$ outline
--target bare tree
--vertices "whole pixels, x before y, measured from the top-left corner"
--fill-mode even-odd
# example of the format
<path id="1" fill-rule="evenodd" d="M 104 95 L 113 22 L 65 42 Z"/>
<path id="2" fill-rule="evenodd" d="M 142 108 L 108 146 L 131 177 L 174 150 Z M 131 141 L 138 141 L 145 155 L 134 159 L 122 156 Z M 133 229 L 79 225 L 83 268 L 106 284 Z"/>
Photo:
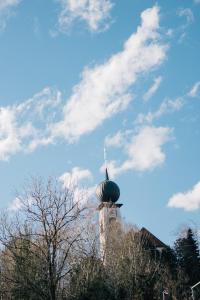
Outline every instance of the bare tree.
<path id="1" fill-rule="evenodd" d="M 146 247 L 147 242 L 136 227 L 126 227 L 116 226 L 119 224 L 111 224 L 111 228 L 109 230 L 109 241 L 107 244 L 106 255 L 107 259 L 105 267 L 116 299 L 138 300 L 149 299 L 159 299 L 159 295 L 162 291 L 162 285 L 165 280 L 163 270 L 161 273 L 162 267 L 162 253 L 151 247 Z M 156 284 L 158 284 L 156 292 L 155 290 Z"/>
<path id="2" fill-rule="evenodd" d="M 25 251 L 29 251 L 29 263 L 31 264 L 34 260 L 40 263 L 41 267 L 37 270 L 43 271 L 47 286 L 43 296 L 40 291 L 39 299 L 64 299 L 63 292 L 67 277 L 72 269 L 73 265 L 76 261 L 78 256 L 80 242 L 82 238 L 82 234 L 83 228 L 80 226 L 83 215 L 84 208 L 82 204 L 82 199 L 75 194 L 73 186 L 63 189 L 56 180 L 49 179 L 47 183 L 42 182 L 42 180 L 32 180 L 31 184 L 27 186 L 23 194 L 18 197 L 22 207 L 18 215 L 9 220 L 8 216 L 2 216 L 0 224 L 0 240 L 4 248 L 4 260 L 10 261 L 8 265 L 13 266 L 9 269 L 16 267 L 19 259 L 24 255 Z M 35 281 L 27 283 L 29 287 L 35 290 Z M 9 272 L 7 272 L 7 281 L 9 278 Z M 24 263 L 28 261 L 24 258 Z"/>

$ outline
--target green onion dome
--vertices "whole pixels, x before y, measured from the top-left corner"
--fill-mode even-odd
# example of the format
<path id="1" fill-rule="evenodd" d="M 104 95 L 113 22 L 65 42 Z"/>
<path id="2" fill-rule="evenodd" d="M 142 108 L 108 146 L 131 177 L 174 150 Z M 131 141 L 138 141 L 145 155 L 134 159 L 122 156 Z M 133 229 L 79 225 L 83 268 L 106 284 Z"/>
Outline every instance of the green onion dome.
<path id="1" fill-rule="evenodd" d="M 96 193 L 97 198 L 102 202 L 112 202 L 114 203 L 119 199 L 120 195 L 120 190 L 117 184 L 109 179 L 107 169 L 106 170 L 106 180 L 102 182 L 97 186 Z"/>

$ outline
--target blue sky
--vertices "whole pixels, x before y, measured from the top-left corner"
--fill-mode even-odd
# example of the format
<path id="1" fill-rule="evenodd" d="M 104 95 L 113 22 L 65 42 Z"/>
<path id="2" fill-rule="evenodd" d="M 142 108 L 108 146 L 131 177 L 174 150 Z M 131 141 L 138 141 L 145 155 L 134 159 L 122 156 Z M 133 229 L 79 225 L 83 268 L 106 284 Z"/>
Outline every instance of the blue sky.
<path id="1" fill-rule="evenodd" d="M 200 0 L 156 1 L 140 0 L 52 0 L 46 1 L 0 0 L 0 175 L 1 183 L 0 196 L 2 208 L 18 209 L 20 205 L 15 199 L 16 191 L 21 189 L 27 177 L 31 175 L 44 177 L 51 176 L 57 177 L 66 184 L 70 176 L 91 193 L 96 185 L 104 178 L 104 144 L 107 152 L 107 161 L 110 177 L 117 182 L 121 190 L 122 215 L 126 222 L 146 227 L 166 243 L 172 243 L 179 228 L 187 224 L 199 228 L 200 187 L 199 159 L 200 147 L 200 33 Z"/>

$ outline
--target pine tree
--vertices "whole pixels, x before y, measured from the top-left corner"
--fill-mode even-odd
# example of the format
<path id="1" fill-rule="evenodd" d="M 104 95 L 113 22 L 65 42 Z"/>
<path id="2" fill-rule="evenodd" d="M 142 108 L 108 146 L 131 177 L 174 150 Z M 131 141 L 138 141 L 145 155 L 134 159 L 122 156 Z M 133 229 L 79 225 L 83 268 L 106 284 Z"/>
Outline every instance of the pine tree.
<path id="1" fill-rule="evenodd" d="M 175 244 L 175 249 L 177 257 L 178 264 L 179 266 L 184 272 L 189 279 L 188 284 L 191 286 L 197 282 L 200 281 L 200 263 L 199 250 L 198 243 L 191 228 L 190 227 L 187 231 L 186 237 L 177 239 L 176 243 Z"/>

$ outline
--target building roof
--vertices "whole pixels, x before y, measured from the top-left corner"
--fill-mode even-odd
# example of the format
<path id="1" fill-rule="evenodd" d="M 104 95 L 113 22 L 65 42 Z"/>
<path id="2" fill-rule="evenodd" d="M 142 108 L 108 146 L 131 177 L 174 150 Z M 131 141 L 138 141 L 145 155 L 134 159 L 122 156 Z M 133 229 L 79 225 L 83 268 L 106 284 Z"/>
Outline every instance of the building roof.
<path id="1" fill-rule="evenodd" d="M 151 245 L 152 247 L 159 248 L 165 248 L 169 247 L 165 244 L 149 231 L 145 228 L 143 227 L 140 231 L 140 232 L 142 236 L 143 241 L 145 242 L 146 240 L 146 243 Z"/>

